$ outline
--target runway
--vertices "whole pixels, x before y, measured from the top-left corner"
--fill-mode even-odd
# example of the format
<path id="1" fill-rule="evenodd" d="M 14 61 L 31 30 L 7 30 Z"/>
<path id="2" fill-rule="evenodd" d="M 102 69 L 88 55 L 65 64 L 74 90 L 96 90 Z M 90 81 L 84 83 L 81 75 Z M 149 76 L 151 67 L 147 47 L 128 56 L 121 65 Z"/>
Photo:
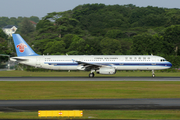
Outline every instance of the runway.
<path id="1" fill-rule="evenodd" d="M 93 78 L 83 77 L 0 77 L 0 81 L 180 81 L 180 77 L 154 77 L 156 78 L 148 77 L 97 77 Z"/>
<path id="2" fill-rule="evenodd" d="M 138 109 L 136 110 L 157 109 L 180 109 L 180 99 L 76 99 L 68 100 L 70 99 L 66 100 L 0 100 L 0 111 L 27 111 L 34 110 L 129 110 L 129 109 L 133 110 Z"/>

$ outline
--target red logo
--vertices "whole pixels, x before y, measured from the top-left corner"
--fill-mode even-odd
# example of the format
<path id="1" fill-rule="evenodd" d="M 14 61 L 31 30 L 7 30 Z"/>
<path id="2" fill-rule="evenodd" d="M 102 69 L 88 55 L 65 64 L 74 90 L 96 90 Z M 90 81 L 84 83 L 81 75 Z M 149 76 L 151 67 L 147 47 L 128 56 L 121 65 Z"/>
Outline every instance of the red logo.
<path id="1" fill-rule="evenodd" d="M 19 46 L 19 50 L 22 54 L 24 51 L 26 47 L 27 49 L 27 46 L 23 43 L 19 43 L 21 44 L 17 45 L 17 49 Z"/>

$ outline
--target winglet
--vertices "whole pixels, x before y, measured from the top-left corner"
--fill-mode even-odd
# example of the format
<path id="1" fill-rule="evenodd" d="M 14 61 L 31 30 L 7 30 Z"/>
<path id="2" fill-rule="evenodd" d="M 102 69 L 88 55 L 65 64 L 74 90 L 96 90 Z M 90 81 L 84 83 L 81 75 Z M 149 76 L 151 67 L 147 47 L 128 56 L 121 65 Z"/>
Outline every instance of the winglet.
<path id="1" fill-rule="evenodd" d="M 72 59 L 73 62 L 77 62 L 76 61 Z"/>
<path id="2" fill-rule="evenodd" d="M 25 56 L 37 56 L 39 55 L 35 53 L 31 48 L 19 34 L 12 34 L 13 38 L 16 51 L 18 57 Z"/>

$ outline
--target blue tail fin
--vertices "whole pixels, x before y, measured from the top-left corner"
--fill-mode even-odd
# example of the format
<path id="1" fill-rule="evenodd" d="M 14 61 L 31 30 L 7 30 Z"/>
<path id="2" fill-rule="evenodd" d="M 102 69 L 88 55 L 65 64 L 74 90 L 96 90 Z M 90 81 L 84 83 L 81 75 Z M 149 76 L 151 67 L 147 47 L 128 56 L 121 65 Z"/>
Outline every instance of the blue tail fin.
<path id="1" fill-rule="evenodd" d="M 16 51 L 18 57 L 25 56 L 37 56 L 39 55 L 35 53 L 31 48 L 19 34 L 12 34 L 13 38 Z"/>

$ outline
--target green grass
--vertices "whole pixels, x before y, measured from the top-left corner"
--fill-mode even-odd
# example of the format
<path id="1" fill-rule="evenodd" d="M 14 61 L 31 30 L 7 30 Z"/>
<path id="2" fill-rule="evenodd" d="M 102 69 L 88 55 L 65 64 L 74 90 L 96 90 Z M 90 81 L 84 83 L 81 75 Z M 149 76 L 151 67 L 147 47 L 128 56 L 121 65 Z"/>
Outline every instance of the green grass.
<path id="1" fill-rule="evenodd" d="M 84 111 L 84 118 L 89 118 L 89 117 L 97 119 L 179 119 L 180 117 L 180 110 L 99 110 L 101 111 L 95 110 L 97 111 Z"/>
<path id="2" fill-rule="evenodd" d="M 33 81 L 11 82 L 6 81 L 4 82 L 0 82 L 0 100 L 14 100 L 35 99 L 89 99 L 122 98 L 180 98 L 180 82 L 165 82 L 159 81 L 161 82 L 151 81 L 94 81 L 96 82 L 90 81 L 55 81 L 51 82 Z"/>
<path id="3" fill-rule="evenodd" d="M 82 119 L 117 119 L 179 119 L 180 117 L 180 110 L 95 110 L 89 111 L 91 110 L 85 110 L 83 114 L 83 117 L 79 119 Z M 37 112 L 0 112 L 0 119 L 34 119 L 38 119 L 38 117 Z M 64 118 L 58 118 L 59 119 L 66 119 Z M 58 119 L 56 118 L 58 117 L 54 118 L 54 119 Z"/>
<path id="4" fill-rule="evenodd" d="M 0 77 L 81 77 L 79 76 L 84 77 L 88 77 L 88 76 L 90 72 L 81 71 L 61 72 L 56 72 L 58 71 L 52 72 L 35 72 L 19 71 L 0 71 Z M 97 74 L 94 76 L 99 77 L 103 77 L 101 76 L 108 77 L 138 77 L 140 76 L 145 77 L 151 77 L 152 75 L 151 71 L 127 71 L 129 72 L 123 71 L 119 71 L 114 75 L 101 75 Z M 156 76 L 159 77 L 172 77 L 172 76 L 176 77 L 180 77 L 180 72 L 163 72 L 155 71 Z"/>

